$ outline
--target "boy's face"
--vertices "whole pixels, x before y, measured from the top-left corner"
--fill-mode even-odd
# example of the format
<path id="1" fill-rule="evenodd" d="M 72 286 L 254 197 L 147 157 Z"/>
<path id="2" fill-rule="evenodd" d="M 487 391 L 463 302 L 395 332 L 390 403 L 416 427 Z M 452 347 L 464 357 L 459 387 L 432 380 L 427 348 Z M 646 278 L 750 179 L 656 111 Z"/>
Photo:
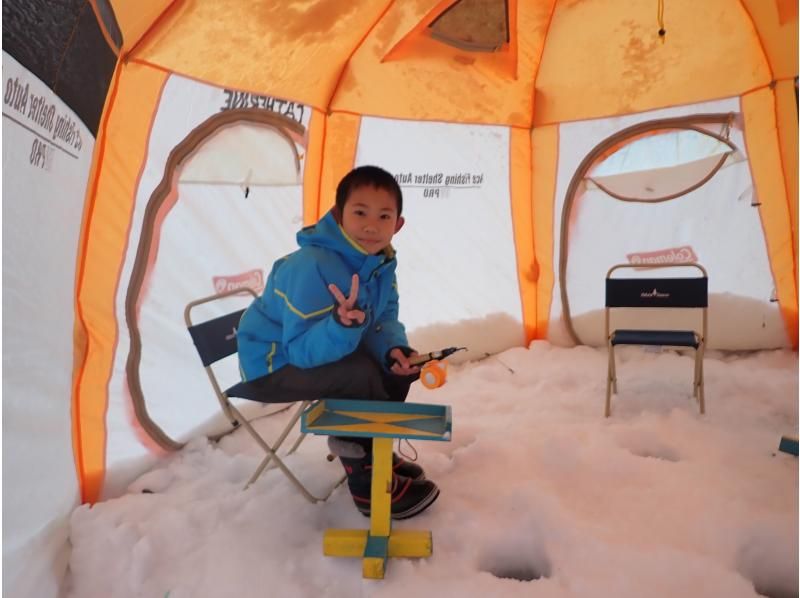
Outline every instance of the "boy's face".
<path id="1" fill-rule="evenodd" d="M 387 190 L 366 185 L 351 190 L 344 207 L 341 217 L 341 223 L 342 227 L 349 237 L 354 240 L 368 253 L 374 255 L 379 253 L 389 245 L 393 236 L 403 225 L 404 219 L 398 216 L 396 199 L 392 193 Z"/>

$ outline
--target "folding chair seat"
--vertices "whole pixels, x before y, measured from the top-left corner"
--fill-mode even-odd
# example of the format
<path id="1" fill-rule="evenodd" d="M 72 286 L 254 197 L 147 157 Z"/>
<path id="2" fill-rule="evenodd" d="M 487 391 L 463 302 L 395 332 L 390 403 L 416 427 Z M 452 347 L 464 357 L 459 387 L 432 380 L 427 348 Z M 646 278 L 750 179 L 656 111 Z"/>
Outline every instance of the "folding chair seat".
<path id="1" fill-rule="evenodd" d="M 701 414 L 705 413 L 703 367 L 703 357 L 707 334 L 708 279 L 706 270 L 698 263 L 648 265 L 648 268 L 697 268 L 703 276 L 671 278 L 613 278 L 612 274 L 618 269 L 642 267 L 629 264 L 614 265 L 606 274 L 605 305 L 605 329 L 608 351 L 608 370 L 605 409 L 605 416 L 609 417 L 611 393 L 617 394 L 617 384 L 614 347 L 620 345 L 668 346 L 695 349 L 693 395 L 698 401 Z M 701 313 L 698 329 L 686 330 L 671 330 L 644 328 L 612 329 L 611 324 L 611 310 L 616 308 L 692 309 Z"/>
<path id="2" fill-rule="evenodd" d="M 269 444 L 254 428 L 251 423 L 232 402 L 231 398 L 240 398 L 265 403 L 281 403 L 286 401 L 267 397 L 255 386 L 247 382 L 239 382 L 223 391 L 212 366 L 221 360 L 237 353 L 236 330 L 245 308 L 199 322 L 192 322 L 192 311 L 199 306 L 239 294 L 249 294 L 252 298 L 256 298 L 256 293 L 247 287 L 230 291 L 216 294 L 190 302 L 184 310 L 186 324 L 195 346 L 223 412 L 232 424 L 231 430 L 214 438 L 218 438 L 242 426 L 264 451 L 266 455 L 243 488 L 246 489 L 271 465 L 277 466 L 308 500 L 313 503 L 326 500 L 344 477 L 322 497 L 315 496 L 303 485 L 277 454 L 280 447 L 297 424 L 304 410 L 311 405 L 313 401 L 294 401 L 296 406 L 287 424 L 273 444 Z M 306 436 L 303 432 L 297 439 L 286 455 L 294 453 Z"/>

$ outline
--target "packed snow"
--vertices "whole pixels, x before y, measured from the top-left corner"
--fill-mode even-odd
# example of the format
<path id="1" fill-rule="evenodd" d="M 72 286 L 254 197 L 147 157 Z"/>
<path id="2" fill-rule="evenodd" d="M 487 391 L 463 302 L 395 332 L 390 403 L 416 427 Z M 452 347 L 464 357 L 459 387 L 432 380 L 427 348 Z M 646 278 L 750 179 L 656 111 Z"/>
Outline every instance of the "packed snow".
<path id="1" fill-rule="evenodd" d="M 433 391 L 414 383 L 408 401 L 451 405 L 454 431 L 450 442 L 414 442 L 420 464 L 441 489 L 440 497 L 423 515 L 393 524 L 394 529 L 428 529 L 433 533 L 433 555 L 424 559 L 390 559 L 384 580 L 363 580 L 360 560 L 322 556 L 322 535 L 327 528 L 367 528 L 368 520 L 357 512 L 344 485 L 337 488 L 327 502 L 308 503 L 278 469 L 267 470 L 247 491 L 241 490 L 263 455 L 243 430 L 214 443 L 200 437 L 133 482 L 123 496 L 74 510 L 71 520 L 72 553 L 66 593 L 70 598 L 331 597 L 485 596 L 596 597 L 786 597 L 798 595 L 798 460 L 777 449 L 781 436 L 798 434 L 798 367 L 796 351 L 770 351 L 748 354 L 707 353 L 705 363 L 707 413 L 701 416 L 691 392 L 693 356 L 628 346 L 618 351 L 619 394 L 612 399 L 612 417 L 603 418 L 607 356 L 605 349 L 557 347 L 537 340 L 527 348 L 514 348 L 485 359 L 450 365 L 447 384 Z M 327 461 L 326 438 L 310 436 L 286 462 L 311 489 L 322 494 L 342 476 L 340 464 Z M 256 428 L 269 438 L 284 426 L 288 410 L 257 419 Z M 251 415 L 265 408 L 248 403 Z M 405 442 L 401 451 L 414 455 Z"/>

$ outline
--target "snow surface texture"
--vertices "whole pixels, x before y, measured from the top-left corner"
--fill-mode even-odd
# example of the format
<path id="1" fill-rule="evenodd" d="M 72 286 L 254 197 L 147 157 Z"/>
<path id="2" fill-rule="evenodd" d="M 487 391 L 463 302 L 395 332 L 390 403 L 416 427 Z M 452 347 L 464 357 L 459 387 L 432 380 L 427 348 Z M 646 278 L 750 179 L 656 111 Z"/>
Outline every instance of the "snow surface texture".
<path id="1" fill-rule="evenodd" d="M 414 519 L 393 523 L 395 529 L 430 529 L 433 533 L 433 556 L 421 560 L 390 559 L 385 580 L 362 580 L 360 560 L 322 556 L 322 534 L 326 528 L 367 528 L 368 520 L 356 512 L 345 486 L 338 488 L 326 503 L 307 503 L 279 471 L 270 469 L 245 493 L 241 489 L 262 457 L 252 439 L 240 430 L 216 445 L 199 438 L 133 483 L 125 496 L 73 511 L 71 522 L 72 551 L 67 593 L 71 598 L 321 597 L 495 596 L 579 597 L 786 597 L 798 594 L 798 459 L 777 450 L 781 435 L 798 433 L 797 353 L 783 350 L 744 355 L 708 354 L 705 361 L 707 414 L 701 417 L 691 396 L 692 357 L 627 346 L 618 351 L 619 394 L 612 399 L 612 417 L 603 418 L 607 352 L 587 347 L 561 348 L 538 341 L 481 361 L 450 366 L 447 384 L 434 392 L 413 384 L 408 401 L 452 405 L 452 442 L 415 442 L 420 463 L 441 488 L 441 496 L 429 510 Z M 339 464 L 327 462 L 325 437 L 309 437 L 286 463 L 315 491 L 322 493 L 342 474 Z M 284 426 L 288 412 L 257 420 L 257 428 L 267 436 Z"/>

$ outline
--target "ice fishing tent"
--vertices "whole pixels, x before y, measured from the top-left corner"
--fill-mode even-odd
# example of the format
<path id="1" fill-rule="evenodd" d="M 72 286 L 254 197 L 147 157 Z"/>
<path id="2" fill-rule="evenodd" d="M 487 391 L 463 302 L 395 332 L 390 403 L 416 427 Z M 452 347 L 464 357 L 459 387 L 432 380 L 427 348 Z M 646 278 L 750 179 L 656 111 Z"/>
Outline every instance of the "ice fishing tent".
<path id="1" fill-rule="evenodd" d="M 8 1 L 3 4 L 4 568 L 4 590 L 14 596 L 55 596 L 66 565 L 68 517 L 75 505 L 113 495 L 159 456 L 215 426 L 216 404 L 182 322 L 186 302 L 225 288 L 262 287 L 271 262 L 294 248 L 294 232 L 329 209 L 337 180 L 354 165 L 374 163 L 393 171 L 404 190 L 407 227 L 397 238 L 403 319 L 419 347 L 456 342 L 465 330 L 492 329 L 485 346 L 471 346 L 477 357 L 540 337 L 559 343 L 602 344 L 603 278 L 611 264 L 699 261 L 710 271 L 710 348 L 751 349 L 797 346 L 797 4 L 790 0 L 477 0 L 247 2 L 184 0 L 77 0 L 59 3 Z"/>

